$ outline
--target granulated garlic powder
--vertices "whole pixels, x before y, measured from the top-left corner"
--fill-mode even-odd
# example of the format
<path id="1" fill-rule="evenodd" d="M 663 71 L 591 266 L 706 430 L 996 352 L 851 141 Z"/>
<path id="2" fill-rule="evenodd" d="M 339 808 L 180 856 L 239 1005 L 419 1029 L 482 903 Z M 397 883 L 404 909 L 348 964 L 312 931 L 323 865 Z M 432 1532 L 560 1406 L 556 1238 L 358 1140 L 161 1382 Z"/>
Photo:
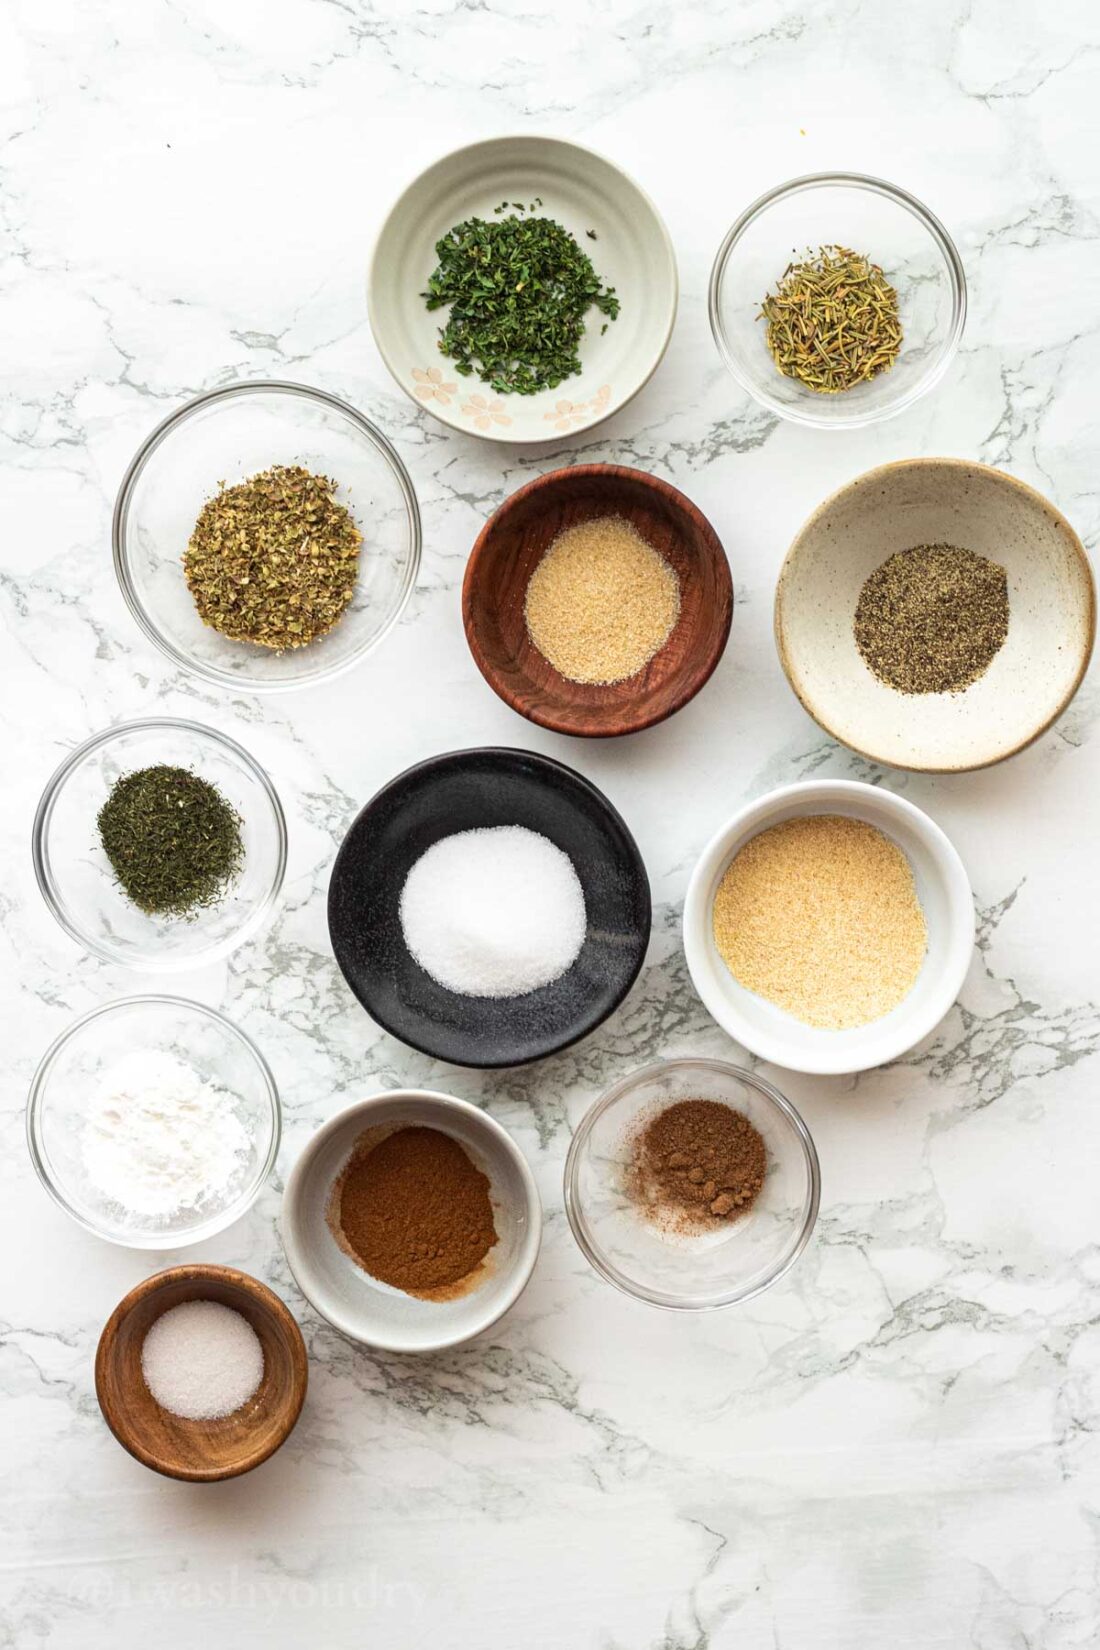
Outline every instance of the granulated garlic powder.
<path id="1" fill-rule="evenodd" d="M 667 642 L 681 611 L 679 581 L 671 565 L 623 517 L 609 516 L 582 522 L 561 532 L 550 545 L 529 581 L 525 602 L 526 628 L 535 647 L 561 675 L 574 682 L 608 685 L 630 679 L 641 671 Z"/>
<path id="2" fill-rule="evenodd" d="M 824 815 L 789 819 L 760 833 L 742 847 L 722 877 L 713 906 L 713 929 L 716 946 L 732 975 L 742 986 L 780 1007 L 805 1024 L 835 1030 L 857 1027 L 883 1017 L 903 1000 L 917 980 L 927 948 L 927 930 L 909 862 L 900 848 L 871 824 L 847 817 Z"/>

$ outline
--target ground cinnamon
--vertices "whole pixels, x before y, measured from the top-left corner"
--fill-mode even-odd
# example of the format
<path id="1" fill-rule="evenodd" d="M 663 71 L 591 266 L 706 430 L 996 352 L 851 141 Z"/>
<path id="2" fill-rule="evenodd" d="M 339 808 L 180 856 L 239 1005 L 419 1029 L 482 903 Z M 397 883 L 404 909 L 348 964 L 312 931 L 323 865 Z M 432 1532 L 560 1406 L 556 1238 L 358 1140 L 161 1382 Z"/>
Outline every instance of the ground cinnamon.
<path id="1" fill-rule="evenodd" d="M 733 1221 L 748 1211 L 761 1191 L 767 1169 L 767 1154 L 763 1137 L 747 1117 L 725 1103 L 702 1099 L 685 1099 L 645 1118 L 634 1139 L 628 1178 L 630 1192 L 654 1219 L 669 1228 L 687 1229 Z"/>
<path id="2" fill-rule="evenodd" d="M 463 1292 L 458 1286 L 475 1273 L 497 1240 L 490 1195 L 490 1182 L 457 1141 L 438 1130 L 417 1125 L 381 1134 L 372 1130 L 360 1140 L 333 1191 L 329 1220 L 346 1250 L 373 1277 L 413 1295 L 430 1297 Z"/>

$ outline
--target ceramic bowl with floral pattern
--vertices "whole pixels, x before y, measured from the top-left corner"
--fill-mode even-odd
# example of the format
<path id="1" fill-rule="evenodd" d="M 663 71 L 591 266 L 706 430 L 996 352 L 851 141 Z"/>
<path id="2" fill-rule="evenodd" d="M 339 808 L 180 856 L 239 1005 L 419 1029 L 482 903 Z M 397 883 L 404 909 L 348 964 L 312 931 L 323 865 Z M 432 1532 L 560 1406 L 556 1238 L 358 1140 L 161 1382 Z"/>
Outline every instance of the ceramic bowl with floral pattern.
<path id="1" fill-rule="evenodd" d="M 647 382 L 664 356 L 675 318 L 679 283 L 672 243 L 655 206 L 638 186 L 609 161 L 585 148 L 557 139 L 525 136 L 496 138 L 460 149 L 429 166 L 401 195 L 382 226 L 370 266 L 368 289 L 370 321 L 381 355 L 400 387 L 444 424 L 478 437 L 515 444 L 556 442 L 593 426 L 623 407 Z M 438 347 L 448 309 L 428 310 L 423 295 L 437 262 L 435 245 L 455 225 L 474 216 L 490 220 L 501 202 L 539 203 L 537 214 L 554 219 L 573 234 L 604 284 L 614 287 L 622 307 L 609 324 L 596 308 L 589 310 L 580 349 L 581 373 L 534 395 L 500 394 L 473 373 L 463 376 Z"/>

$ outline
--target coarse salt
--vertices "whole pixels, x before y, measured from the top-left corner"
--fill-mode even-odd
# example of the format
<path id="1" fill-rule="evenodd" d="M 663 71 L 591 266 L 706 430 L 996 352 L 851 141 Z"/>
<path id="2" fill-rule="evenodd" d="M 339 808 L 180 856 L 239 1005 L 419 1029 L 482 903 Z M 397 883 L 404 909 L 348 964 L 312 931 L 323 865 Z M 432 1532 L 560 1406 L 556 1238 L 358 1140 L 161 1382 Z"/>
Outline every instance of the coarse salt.
<path id="1" fill-rule="evenodd" d="M 165 1311 L 147 1332 L 142 1347 L 142 1373 L 151 1395 L 161 1407 L 182 1418 L 196 1420 L 218 1419 L 234 1413 L 256 1393 L 264 1374 L 264 1355 L 260 1340 L 247 1320 L 236 1310 L 211 1300 L 191 1300 Z"/>
<path id="2" fill-rule="evenodd" d="M 439 984 L 462 995 L 495 998 L 525 995 L 557 979 L 573 964 L 585 940 L 586 916 L 583 889 L 568 855 L 542 835 L 519 825 L 461 831 L 434 844 L 413 864 L 401 893 L 400 916 L 405 941 L 416 962 Z"/>

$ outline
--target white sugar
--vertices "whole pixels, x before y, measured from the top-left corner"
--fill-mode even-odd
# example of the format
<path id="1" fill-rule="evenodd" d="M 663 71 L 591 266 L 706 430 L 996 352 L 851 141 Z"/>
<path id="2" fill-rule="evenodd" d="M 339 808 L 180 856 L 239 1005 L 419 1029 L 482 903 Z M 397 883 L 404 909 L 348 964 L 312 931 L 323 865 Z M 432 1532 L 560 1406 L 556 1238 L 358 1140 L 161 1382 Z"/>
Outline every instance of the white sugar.
<path id="1" fill-rule="evenodd" d="M 505 826 L 460 832 L 436 842 L 412 865 L 401 894 L 400 917 L 406 945 L 417 963 L 439 984 L 462 995 L 496 998 L 524 995 L 557 979 L 573 964 L 585 940 L 586 916 L 583 891 L 570 857 L 544 836 L 520 826 Z"/>
<path id="2" fill-rule="evenodd" d="M 260 1340 L 243 1315 L 224 1305 L 210 1300 L 191 1300 L 163 1312 L 146 1334 L 142 1349 L 142 1371 L 151 1395 L 161 1407 L 184 1419 L 219 1419 L 235 1412 L 255 1394 L 264 1376 L 264 1355 Z"/>

